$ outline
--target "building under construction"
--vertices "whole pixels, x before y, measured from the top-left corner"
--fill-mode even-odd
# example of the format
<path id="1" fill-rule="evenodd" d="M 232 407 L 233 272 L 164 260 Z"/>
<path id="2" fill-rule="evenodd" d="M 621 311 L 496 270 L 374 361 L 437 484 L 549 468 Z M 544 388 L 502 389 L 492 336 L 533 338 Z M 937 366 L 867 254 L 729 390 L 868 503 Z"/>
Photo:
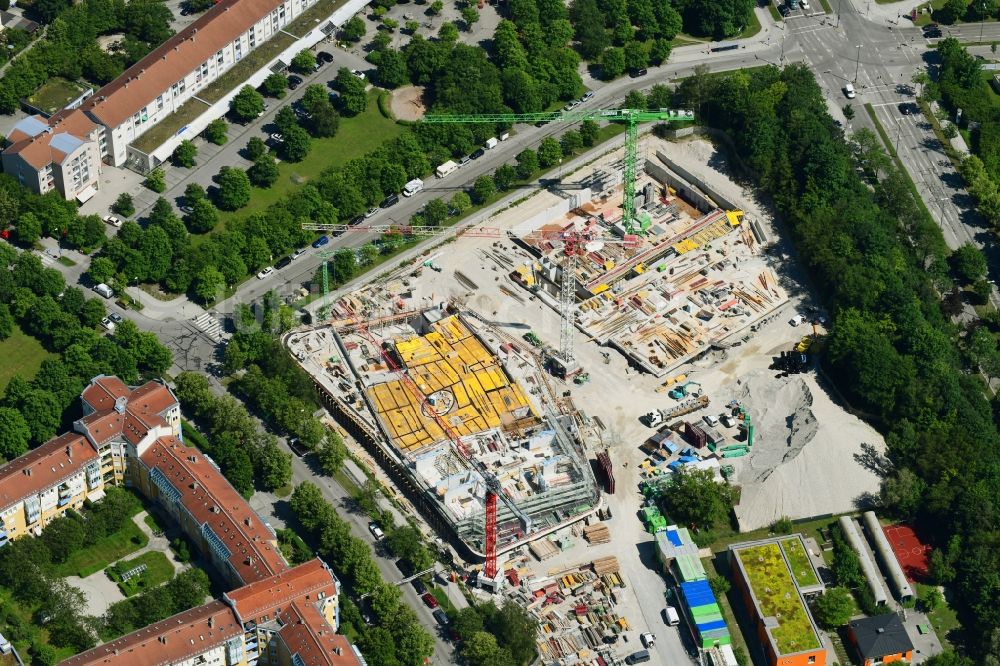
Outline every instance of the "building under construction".
<path id="1" fill-rule="evenodd" d="M 334 415 L 378 435 L 381 461 L 409 480 L 406 485 L 422 507 L 431 510 L 475 555 L 484 553 L 487 485 L 481 469 L 498 480 L 504 496 L 497 506 L 497 547 L 500 552 L 551 527 L 581 518 L 596 506 L 600 493 L 582 452 L 567 430 L 573 427 L 571 419 L 554 414 L 551 390 L 529 345 L 498 332 L 473 313 L 449 313 L 438 307 L 377 317 L 377 304 L 346 298 L 333 306 L 333 324 L 297 331 L 287 338 L 287 345 L 332 403 Z M 370 317 L 362 325 L 355 313 Z M 515 504 L 520 517 L 507 503 Z"/>

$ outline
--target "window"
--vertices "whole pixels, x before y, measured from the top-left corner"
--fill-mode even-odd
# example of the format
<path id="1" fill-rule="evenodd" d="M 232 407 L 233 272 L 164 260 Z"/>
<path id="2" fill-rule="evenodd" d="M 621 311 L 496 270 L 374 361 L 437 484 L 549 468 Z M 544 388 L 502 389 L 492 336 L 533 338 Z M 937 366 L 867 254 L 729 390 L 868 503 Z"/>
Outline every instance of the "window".
<path id="1" fill-rule="evenodd" d="M 249 46 L 252 50 L 256 44 L 256 32 L 255 27 L 251 27 L 249 31 Z"/>
<path id="2" fill-rule="evenodd" d="M 157 110 L 159 111 L 163 109 L 164 107 L 164 99 L 163 95 L 159 95 L 156 99 Z"/>
<path id="3" fill-rule="evenodd" d="M 220 66 L 222 65 L 224 61 L 224 57 L 223 50 L 219 50 L 216 54 L 216 63 L 219 67 Z"/>
<path id="4" fill-rule="evenodd" d="M 815 664 L 816 662 L 816 657 L 814 656 L 810 656 L 807 663 L 811 664 Z"/>
<path id="5" fill-rule="evenodd" d="M 242 57 L 242 43 L 240 39 L 237 39 L 233 44 L 234 46 L 235 60 L 239 61 Z"/>

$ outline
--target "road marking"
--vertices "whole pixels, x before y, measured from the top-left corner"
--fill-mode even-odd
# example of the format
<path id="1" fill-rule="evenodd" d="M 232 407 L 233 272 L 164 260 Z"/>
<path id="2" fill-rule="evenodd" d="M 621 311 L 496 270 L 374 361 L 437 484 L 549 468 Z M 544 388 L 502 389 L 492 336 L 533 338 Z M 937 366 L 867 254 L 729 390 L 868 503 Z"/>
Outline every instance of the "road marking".
<path id="1" fill-rule="evenodd" d="M 191 320 L 195 327 L 207 336 L 214 342 L 218 343 L 222 341 L 223 337 L 223 328 L 220 322 L 209 313 L 206 312 L 196 317 Z"/>

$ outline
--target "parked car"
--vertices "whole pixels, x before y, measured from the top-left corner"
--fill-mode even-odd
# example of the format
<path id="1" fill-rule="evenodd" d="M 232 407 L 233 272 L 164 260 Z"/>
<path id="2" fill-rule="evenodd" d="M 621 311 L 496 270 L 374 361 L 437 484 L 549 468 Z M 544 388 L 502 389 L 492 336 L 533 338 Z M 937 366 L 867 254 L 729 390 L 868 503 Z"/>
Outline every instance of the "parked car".
<path id="1" fill-rule="evenodd" d="M 115 328 L 115 324 L 107 317 L 103 317 L 101 321 L 101 326 L 109 332 L 113 332 Z"/>
<path id="2" fill-rule="evenodd" d="M 847 98 L 852 99 L 856 97 L 856 91 L 852 83 L 847 83 L 844 87 L 844 93 Z"/>
<path id="3" fill-rule="evenodd" d="M 588 91 L 581 97 L 580 101 L 583 102 L 587 101 L 593 97 L 595 93 L 592 91 Z"/>
<path id="4" fill-rule="evenodd" d="M 356 226 L 360 224 L 364 221 L 365 217 L 364 215 L 359 215 L 354 218 L 347 224 L 350 226 Z"/>
<path id="5" fill-rule="evenodd" d="M 274 271 L 274 267 L 266 267 L 257 273 L 256 277 L 260 280 L 264 279 L 271 275 Z"/>
<path id="6" fill-rule="evenodd" d="M 296 75 L 290 75 L 287 77 L 287 81 L 289 89 L 294 90 L 298 87 L 303 83 L 303 79 Z"/>
<path id="7" fill-rule="evenodd" d="M 369 522 L 368 528 L 370 532 L 376 540 L 381 540 L 385 537 L 384 533 L 377 523 L 373 522 Z"/>
<path id="8" fill-rule="evenodd" d="M 270 133 L 269 138 L 274 142 L 280 143 L 283 142 L 283 136 L 280 132 Z"/>
<path id="9" fill-rule="evenodd" d="M 353 68 L 352 73 L 352 74 L 360 79 L 364 80 L 365 78 L 365 73 L 359 70 Z"/>
<path id="10" fill-rule="evenodd" d="M 384 199 L 380 204 L 380 208 L 385 209 L 395 205 L 398 203 L 399 199 L 398 195 L 394 194 L 391 194 Z"/>
<path id="11" fill-rule="evenodd" d="M 640 640 L 645 648 L 652 648 L 655 643 L 655 635 L 651 633 L 644 633 L 640 635 Z"/>
<path id="12" fill-rule="evenodd" d="M 376 206 L 377 207 L 372 207 L 368 209 L 364 215 L 364 218 L 368 218 L 372 217 L 378 213 L 380 209 Z"/>
<path id="13" fill-rule="evenodd" d="M 462 158 L 461 159 L 458 164 L 459 168 L 463 167 L 471 162 L 471 158 L 467 156 Z"/>
<path id="14" fill-rule="evenodd" d="M 305 456 L 309 451 L 308 449 L 301 444 L 300 439 L 296 437 L 292 437 L 287 440 L 287 442 L 290 448 L 295 455 L 301 458 Z"/>
<path id="15" fill-rule="evenodd" d="M 103 221 L 117 228 L 121 228 L 123 221 L 115 215 L 110 214 L 103 217 Z"/>
<path id="16" fill-rule="evenodd" d="M 812 8 L 811 7 L 809 3 L 808 0 L 799 0 L 799 5 L 804 11 L 808 11 Z"/>
<path id="17" fill-rule="evenodd" d="M 124 319 L 120 314 L 113 312 L 108 315 L 108 317 L 111 321 L 117 325 L 121 323 Z"/>
<path id="18" fill-rule="evenodd" d="M 644 68 L 635 69 L 631 70 L 630 75 L 631 78 L 638 78 L 644 76 L 648 74 L 648 69 Z"/>
<path id="19" fill-rule="evenodd" d="M 442 609 L 439 608 L 433 611 L 433 616 L 440 626 L 447 626 L 449 623 L 448 617 Z"/>
<path id="20" fill-rule="evenodd" d="M 326 51 L 319 51 L 316 55 L 317 61 L 324 63 L 331 63 L 334 59 L 333 55 Z"/>
<path id="21" fill-rule="evenodd" d="M 485 150 L 482 148 L 480 148 L 475 151 L 468 156 L 473 160 L 477 159 L 485 155 Z"/>
<path id="22" fill-rule="evenodd" d="M 565 111 L 569 111 L 575 108 L 580 102 L 577 100 L 573 100 L 566 104 L 566 105 L 563 110 Z"/>
<path id="23" fill-rule="evenodd" d="M 423 601 L 429 608 L 434 609 L 438 608 L 439 604 L 437 600 L 430 592 L 426 592 L 420 597 Z"/>
<path id="24" fill-rule="evenodd" d="M 412 580 L 412 585 L 417 594 L 422 596 L 424 594 L 428 592 L 426 586 L 420 578 L 416 578 Z"/>
<path id="25" fill-rule="evenodd" d="M 781 5 L 777 8 L 779 12 L 782 17 L 788 17 L 791 13 L 791 9 L 785 5 Z"/>
<path id="26" fill-rule="evenodd" d="M 274 269 L 279 270 L 286 267 L 290 264 L 292 260 L 290 256 L 286 256 L 280 260 L 276 263 Z"/>
<path id="27" fill-rule="evenodd" d="M 329 243 L 329 238 L 326 234 L 316 239 L 312 244 L 312 248 L 319 248 Z"/>

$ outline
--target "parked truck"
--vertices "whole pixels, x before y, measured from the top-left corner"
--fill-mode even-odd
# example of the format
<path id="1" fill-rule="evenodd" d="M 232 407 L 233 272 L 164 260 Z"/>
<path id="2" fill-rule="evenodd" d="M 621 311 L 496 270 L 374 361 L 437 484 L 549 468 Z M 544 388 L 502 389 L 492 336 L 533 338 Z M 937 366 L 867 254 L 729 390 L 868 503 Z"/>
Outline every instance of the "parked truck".
<path id="1" fill-rule="evenodd" d="M 710 400 L 708 396 L 703 394 L 696 397 L 692 397 L 671 408 L 664 410 L 654 410 L 641 416 L 640 420 L 650 427 L 657 428 L 670 419 L 703 409 L 710 404 Z"/>

